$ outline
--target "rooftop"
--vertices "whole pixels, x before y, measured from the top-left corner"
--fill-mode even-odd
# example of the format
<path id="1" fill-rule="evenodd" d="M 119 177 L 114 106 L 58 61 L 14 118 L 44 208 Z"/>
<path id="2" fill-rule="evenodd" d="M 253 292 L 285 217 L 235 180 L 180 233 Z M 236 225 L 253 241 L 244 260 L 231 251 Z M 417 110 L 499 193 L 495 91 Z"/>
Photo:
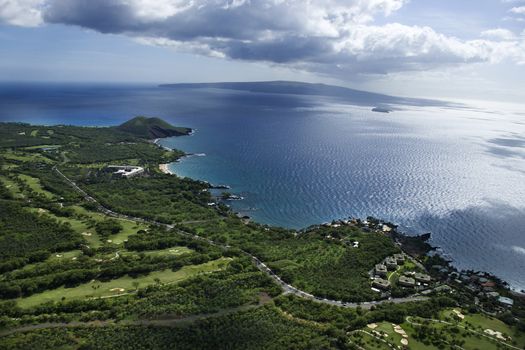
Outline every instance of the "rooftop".
<path id="1" fill-rule="evenodd" d="M 500 302 L 500 303 L 508 306 L 512 306 L 514 303 L 514 301 L 510 298 L 501 296 L 498 298 L 498 302 Z"/>

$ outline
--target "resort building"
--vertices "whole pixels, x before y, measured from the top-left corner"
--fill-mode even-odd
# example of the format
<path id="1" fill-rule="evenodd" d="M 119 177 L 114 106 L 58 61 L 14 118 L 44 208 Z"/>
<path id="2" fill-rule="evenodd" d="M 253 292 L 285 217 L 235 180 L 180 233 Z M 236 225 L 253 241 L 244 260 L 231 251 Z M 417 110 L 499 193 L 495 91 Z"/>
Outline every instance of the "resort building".
<path id="1" fill-rule="evenodd" d="M 396 260 L 392 257 L 388 257 L 385 259 L 385 263 L 387 267 L 389 270 L 393 270 L 397 269 L 397 264 Z"/>
<path id="2" fill-rule="evenodd" d="M 385 277 L 386 277 L 387 273 L 387 267 L 383 264 L 377 264 L 375 267 L 375 273 L 380 276 Z"/>
<path id="3" fill-rule="evenodd" d="M 382 231 L 385 232 L 391 232 L 392 230 L 393 229 L 389 226 L 384 224 L 382 226 Z"/>
<path id="4" fill-rule="evenodd" d="M 397 264 L 400 265 L 404 264 L 405 262 L 405 256 L 402 254 L 394 254 L 394 259 L 395 259 Z"/>
<path id="5" fill-rule="evenodd" d="M 127 178 L 130 178 L 141 174 L 144 173 L 144 168 L 136 166 L 121 166 L 111 165 L 107 167 L 107 168 L 115 170 L 114 174 L 117 175 Z"/>
<path id="6" fill-rule="evenodd" d="M 499 297 L 499 293 L 497 292 L 490 292 L 485 294 L 487 295 L 485 296 L 493 298 L 497 298 Z"/>
<path id="7" fill-rule="evenodd" d="M 404 276 L 400 276 L 398 280 L 398 284 L 405 287 L 414 287 L 416 282 L 415 281 L 413 278 Z"/>
<path id="8" fill-rule="evenodd" d="M 373 287 L 380 289 L 385 290 L 390 288 L 390 282 L 384 279 L 380 278 L 375 278 L 372 283 Z"/>
<path id="9" fill-rule="evenodd" d="M 503 305 L 508 307 L 512 307 L 514 303 L 515 302 L 511 299 L 507 297 L 500 296 L 498 299 L 498 302 Z"/>
<path id="10" fill-rule="evenodd" d="M 421 273 L 415 273 L 415 275 L 414 276 L 417 281 L 424 283 L 429 283 L 431 281 L 431 277 L 429 275 Z"/>

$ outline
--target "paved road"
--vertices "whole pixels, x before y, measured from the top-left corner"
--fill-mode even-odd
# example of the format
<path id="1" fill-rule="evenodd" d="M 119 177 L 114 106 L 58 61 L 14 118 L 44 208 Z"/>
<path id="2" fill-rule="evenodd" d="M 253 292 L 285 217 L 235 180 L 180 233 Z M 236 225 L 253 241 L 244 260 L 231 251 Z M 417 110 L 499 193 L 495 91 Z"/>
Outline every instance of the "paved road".
<path id="1" fill-rule="evenodd" d="M 394 303 L 402 303 L 427 300 L 427 297 L 417 296 L 402 298 L 393 298 L 386 300 L 358 303 L 351 303 L 323 298 L 317 297 L 311 294 L 301 290 L 283 281 L 280 277 L 258 258 L 241 249 L 242 253 L 251 258 L 254 263 L 259 270 L 265 273 L 281 286 L 285 294 L 293 294 L 299 297 L 313 300 L 322 303 L 342 307 L 354 308 L 359 306 L 363 308 L 368 309 L 373 306 L 391 302 Z M 227 250 L 229 246 L 219 244 L 209 239 L 193 234 L 181 230 L 172 225 L 130 216 L 115 212 L 103 206 L 94 198 L 81 189 L 76 183 L 71 180 L 60 171 L 56 165 L 52 168 L 55 171 L 79 193 L 83 195 L 86 200 L 96 204 L 99 210 L 109 216 L 134 221 L 166 227 L 168 230 L 173 230 L 182 235 L 188 236 L 198 240 L 204 241 L 214 246 Z"/>

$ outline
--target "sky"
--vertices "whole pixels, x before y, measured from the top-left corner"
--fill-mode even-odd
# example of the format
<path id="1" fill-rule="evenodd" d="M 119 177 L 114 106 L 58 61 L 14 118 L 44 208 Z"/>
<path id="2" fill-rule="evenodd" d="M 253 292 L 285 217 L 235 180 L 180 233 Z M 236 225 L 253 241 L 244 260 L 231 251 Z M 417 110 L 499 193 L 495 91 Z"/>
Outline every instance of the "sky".
<path id="1" fill-rule="evenodd" d="M 403 96 L 525 102 L 525 0 L 89 0 L 0 0 L 0 81 L 19 82 L 136 82 L 159 83 L 231 81 L 289 80 L 327 83 Z"/>

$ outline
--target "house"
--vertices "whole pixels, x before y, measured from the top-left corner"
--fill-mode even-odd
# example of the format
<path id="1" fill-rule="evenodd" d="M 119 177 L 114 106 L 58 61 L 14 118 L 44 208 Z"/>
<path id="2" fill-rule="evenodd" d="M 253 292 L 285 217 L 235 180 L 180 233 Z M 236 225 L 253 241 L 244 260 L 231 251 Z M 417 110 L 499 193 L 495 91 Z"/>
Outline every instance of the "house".
<path id="1" fill-rule="evenodd" d="M 385 263 L 387 267 L 389 270 L 393 270 L 397 269 L 397 264 L 396 260 L 392 257 L 388 257 L 385 259 Z"/>
<path id="2" fill-rule="evenodd" d="M 449 278 L 452 279 L 458 279 L 460 275 L 458 274 L 460 273 L 454 272 L 453 272 L 449 274 Z"/>
<path id="3" fill-rule="evenodd" d="M 421 273 L 415 273 L 414 278 L 418 281 L 424 283 L 429 283 L 431 281 L 431 277 L 429 275 Z"/>
<path id="4" fill-rule="evenodd" d="M 392 231 L 392 228 L 390 226 L 383 224 L 382 227 L 382 231 L 384 232 L 388 232 Z"/>
<path id="5" fill-rule="evenodd" d="M 499 297 L 499 293 L 497 292 L 490 292 L 485 294 L 488 296 L 486 297 L 497 298 Z"/>
<path id="6" fill-rule="evenodd" d="M 484 288 L 494 288 L 496 285 L 496 283 L 492 281 L 488 281 L 480 284 Z"/>
<path id="7" fill-rule="evenodd" d="M 402 254 L 394 254 L 394 259 L 395 259 L 397 264 L 399 265 L 403 265 L 405 261 L 405 256 Z"/>
<path id="8" fill-rule="evenodd" d="M 435 288 L 434 287 L 434 291 L 439 292 L 448 292 L 452 290 L 452 288 L 450 286 L 446 285 L 442 285 L 440 286 L 439 286 Z"/>
<path id="9" fill-rule="evenodd" d="M 514 301 L 510 298 L 501 296 L 498 298 L 498 302 L 503 305 L 508 307 L 512 307 L 514 303 Z"/>
<path id="10" fill-rule="evenodd" d="M 374 278 L 373 282 L 372 283 L 373 287 L 380 289 L 385 290 L 390 288 L 390 282 L 384 279 L 380 278 Z"/>
<path id="11" fill-rule="evenodd" d="M 400 276 L 398 280 L 398 284 L 405 287 L 414 287 L 416 282 L 415 281 L 413 278 L 404 276 Z"/>
<path id="12" fill-rule="evenodd" d="M 477 286 L 473 284 L 470 284 L 465 287 L 470 291 L 474 293 L 478 291 L 478 287 Z"/>
<path id="13" fill-rule="evenodd" d="M 385 277 L 387 274 L 387 267 L 383 264 L 377 264 L 375 267 L 375 273 L 380 276 Z"/>

